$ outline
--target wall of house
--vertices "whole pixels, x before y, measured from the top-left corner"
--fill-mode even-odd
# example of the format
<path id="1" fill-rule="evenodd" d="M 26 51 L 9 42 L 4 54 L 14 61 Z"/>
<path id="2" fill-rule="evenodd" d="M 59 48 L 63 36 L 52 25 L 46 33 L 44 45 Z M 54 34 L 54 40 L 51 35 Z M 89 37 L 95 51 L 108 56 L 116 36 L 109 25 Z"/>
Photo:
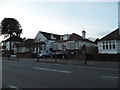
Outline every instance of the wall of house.
<path id="1" fill-rule="evenodd" d="M 38 32 L 38 33 L 34 40 L 36 42 L 46 41 L 47 39 L 42 33 Z"/>
<path id="2" fill-rule="evenodd" d="M 47 42 L 44 42 L 47 44 L 42 44 L 40 48 L 39 46 L 39 52 L 49 52 L 50 48 L 53 48 L 53 44 L 51 44 L 55 41 L 51 40 L 47 40 Z"/>
<path id="3" fill-rule="evenodd" d="M 106 41 L 100 41 L 100 42 L 98 42 L 98 51 L 100 54 L 117 54 L 118 53 L 118 49 L 119 49 L 118 43 L 117 40 L 106 40 Z M 110 42 L 112 43 L 110 44 Z M 108 42 L 106 43 L 106 42 Z M 114 48 L 114 47 L 116 47 Z M 114 43 L 113 42 L 114 42 Z M 111 45 L 111 46 L 110 46 Z"/>
<path id="4" fill-rule="evenodd" d="M 48 40 L 48 42 L 46 42 L 45 47 L 45 52 L 47 52 L 48 50 L 48 53 L 50 48 L 53 48 L 53 44 L 54 40 Z"/>
<path id="5" fill-rule="evenodd" d="M 5 42 L 2 42 L 1 45 L 2 49 L 0 50 L 2 51 L 6 50 L 6 46 Z"/>
<path id="6" fill-rule="evenodd" d="M 10 50 L 10 42 L 3 42 L 2 45 L 3 46 L 7 47 L 3 50 Z M 12 51 L 14 49 L 13 45 L 15 44 L 13 43 L 20 43 L 18 42 L 11 42 L 11 45 L 12 49 L 11 47 Z"/>
<path id="7" fill-rule="evenodd" d="M 47 40 L 47 39 L 43 34 L 39 32 L 35 38 L 35 40 L 34 41 L 38 43 L 39 42 L 45 42 L 45 44 L 42 44 L 41 47 L 38 47 L 38 52 L 47 52 L 48 51 L 49 53 L 49 49 L 52 48 L 53 48 L 52 42 L 53 44 L 54 40 Z M 35 51 L 36 53 L 36 49 L 35 47 Z"/>
<path id="8" fill-rule="evenodd" d="M 17 49 L 15 49 L 15 52 L 22 53 L 29 52 L 31 50 L 28 48 L 24 47 L 20 47 Z"/>
<path id="9" fill-rule="evenodd" d="M 0 43 L 0 54 L 2 50 L 2 43 Z"/>
<path id="10" fill-rule="evenodd" d="M 47 41 L 47 38 L 41 33 L 39 31 L 34 40 L 35 43 L 44 42 L 42 41 Z M 41 46 L 35 46 L 34 49 L 34 53 L 37 53 L 42 52 L 46 50 L 45 46 L 46 48 L 46 45 L 45 44 L 41 44 Z"/>
<path id="11" fill-rule="evenodd" d="M 69 40 L 70 36 L 69 34 L 64 34 L 66 35 L 61 35 L 60 39 L 61 38 L 63 40 Z"/>
<path id="12" fill-rule="evenodd" d="M 83 41 L 79 41 L 79 48 L 82 49 L 84 44 L 86 47 L 86 52 L 87 54 L 98 53 L 98 48 L 96 44 L 89 42 Z"/>
<path id="13" fill-rule="evenodd" d="M 81 47 L 84 45 L 88 46 L 92 46 L 97 47 L 97 45 L 93 43 L 85 41 L 79 41 L 80 48 Z"/>
<path id="14" fill-rule="evenodd" d="M 62 44 L 64 43 L 53 43 L 53 50 L 62 50 Z"/>
<path id="15" fill-rule="evenodd" d="M 73 41 L 70 41 L 66 42 L 66 49 L 70 50 L 74 49 L 78 49 L 78 46 L 75 44 L 78 42 Z"/>
<path id="16" fill-rule="evenodd" d="M 64 47 L 66 51 L 67 50 L 79 50 L 84 46 L 82 45 L 86 45 L 86 49 L 87 53 L 95 53 L 96 51 L 96 45 L 92 43 L 81 41 L 66 41 L 68 42 L 57 43 L 53 43 L 53 50 L 63 50 Z M 64 44 L 66 47 L 61 46 Z"/>
<path id="17" fill-rule="evenodd" d="M 118 53 L 120 53 L 120 40 L 116 41 L 118 42 Z"/>
<path id="18" fill-rule="evenodd" d="M 3 50 L 10 50 L 9 46 L 10 44 L 10 42 L 3 42 L 3 46 L 7 47 Z"/>

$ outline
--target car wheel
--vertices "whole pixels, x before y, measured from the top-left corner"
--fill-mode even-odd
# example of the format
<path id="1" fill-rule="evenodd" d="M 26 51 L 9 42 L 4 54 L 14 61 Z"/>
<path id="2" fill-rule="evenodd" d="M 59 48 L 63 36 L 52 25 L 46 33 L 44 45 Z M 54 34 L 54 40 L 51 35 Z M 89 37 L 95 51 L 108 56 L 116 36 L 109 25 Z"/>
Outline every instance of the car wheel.
<path id="1" fill-rule="evenodd" d="M 45 58 L 44 54 L 42 57 Z"/>

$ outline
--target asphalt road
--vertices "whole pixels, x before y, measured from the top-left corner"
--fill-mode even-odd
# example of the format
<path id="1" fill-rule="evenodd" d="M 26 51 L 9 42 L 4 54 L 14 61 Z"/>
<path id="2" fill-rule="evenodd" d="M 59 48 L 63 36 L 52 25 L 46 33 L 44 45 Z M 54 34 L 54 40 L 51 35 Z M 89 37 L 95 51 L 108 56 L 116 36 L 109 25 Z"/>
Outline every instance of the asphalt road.
<path id="1" fill-rule="evenodd" d="M 12 88 L 16 89 L 25 88 L 118 88 L 118 80 L 120 79 L 118 76 L 118 71 L 117 69 L 109 68 L 104 68 L 89 66 L 68 65 L 63 64 L 47 63 L 36 62 L 33 60 L 2 60 L 2 88 Z"/>

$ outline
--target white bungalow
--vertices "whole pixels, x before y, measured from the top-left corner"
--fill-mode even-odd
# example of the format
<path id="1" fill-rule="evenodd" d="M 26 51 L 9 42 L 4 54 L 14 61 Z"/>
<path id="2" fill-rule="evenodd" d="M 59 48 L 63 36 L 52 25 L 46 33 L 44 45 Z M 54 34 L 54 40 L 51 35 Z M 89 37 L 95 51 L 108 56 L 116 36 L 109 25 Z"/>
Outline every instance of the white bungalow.
<path id="1" fill-rule="evenodd" d="M 34 53 L 47 52 L 51 51 L 49 50 L 52 49 L 53 47 L 52 43 L 55 42 L 55 41 L 60 39 L 60 35 L 49 33 L 41 31 L 39 31 L 34 40 L 34 43 L 36 43 L 36 45 L 34 49 Z"/>
<path id="2" fill-rule="evenodd" d="M 100 54 L 116 54 L 120 53 L 120 32 L 119 28 L 115 30 L 109 34 L 102 38 L 98 41 L 98 49 Z"/>
<path id="3" fill-rule="evenodd" d="M 85 38 L 85 33 L 86 33 L 83 29 L 82 34 L 82 36 L 79 35 L 75 33 L 71 34 L 67 35 L 69 34 L 66 34 L 61 36 L 62 38 L 60 40 L 53 43 L 53 50 L 60 51 L 65 51 L 74 52 L 81 51 L 82 48 L 85 44 L 87 52 L 89 53 L 93 53 L 93 48 L 94 50 L 97 46 L 95 43 Z"/>

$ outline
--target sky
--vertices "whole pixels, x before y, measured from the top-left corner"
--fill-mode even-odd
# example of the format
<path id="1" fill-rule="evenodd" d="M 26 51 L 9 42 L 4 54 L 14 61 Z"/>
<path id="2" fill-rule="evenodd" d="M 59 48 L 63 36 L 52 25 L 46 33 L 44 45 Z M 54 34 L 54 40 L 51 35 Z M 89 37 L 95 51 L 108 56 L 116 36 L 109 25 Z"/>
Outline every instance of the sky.
<path id="1" fill-rule="evenodd" d="M 69 34 L 76 33 L 80 35 L 82 35 L 82 30 L 84 29 L 86 32 L 86 37 L 89 38 L 89 37 L 94 38 L 101 38 L 112 31 L 118 28 L 118 0 L 107 0 L 102 2 L 93 0 L 88 2 L 89 1 L 84 0 L 84 3 L 83 1 L 75 0 L 61 0 L 56 2 L 55 0 L 50 1 L 46 0 L 42 1 L 43 0 L 1 0 L 0 3 L 0 23 L 5 17 L 8 18 L 13 18 L 17 19 L 22 27 L 23 31 L 22 35 L 21 36 L 22 38 L 27 37 L 25 38 L 30 38 L 34 39 L 38 32 L 41 31 L 62 35 L 65 34 Z M 3 38 L 3 36 L 0 36 L 0 42 Z"/>

